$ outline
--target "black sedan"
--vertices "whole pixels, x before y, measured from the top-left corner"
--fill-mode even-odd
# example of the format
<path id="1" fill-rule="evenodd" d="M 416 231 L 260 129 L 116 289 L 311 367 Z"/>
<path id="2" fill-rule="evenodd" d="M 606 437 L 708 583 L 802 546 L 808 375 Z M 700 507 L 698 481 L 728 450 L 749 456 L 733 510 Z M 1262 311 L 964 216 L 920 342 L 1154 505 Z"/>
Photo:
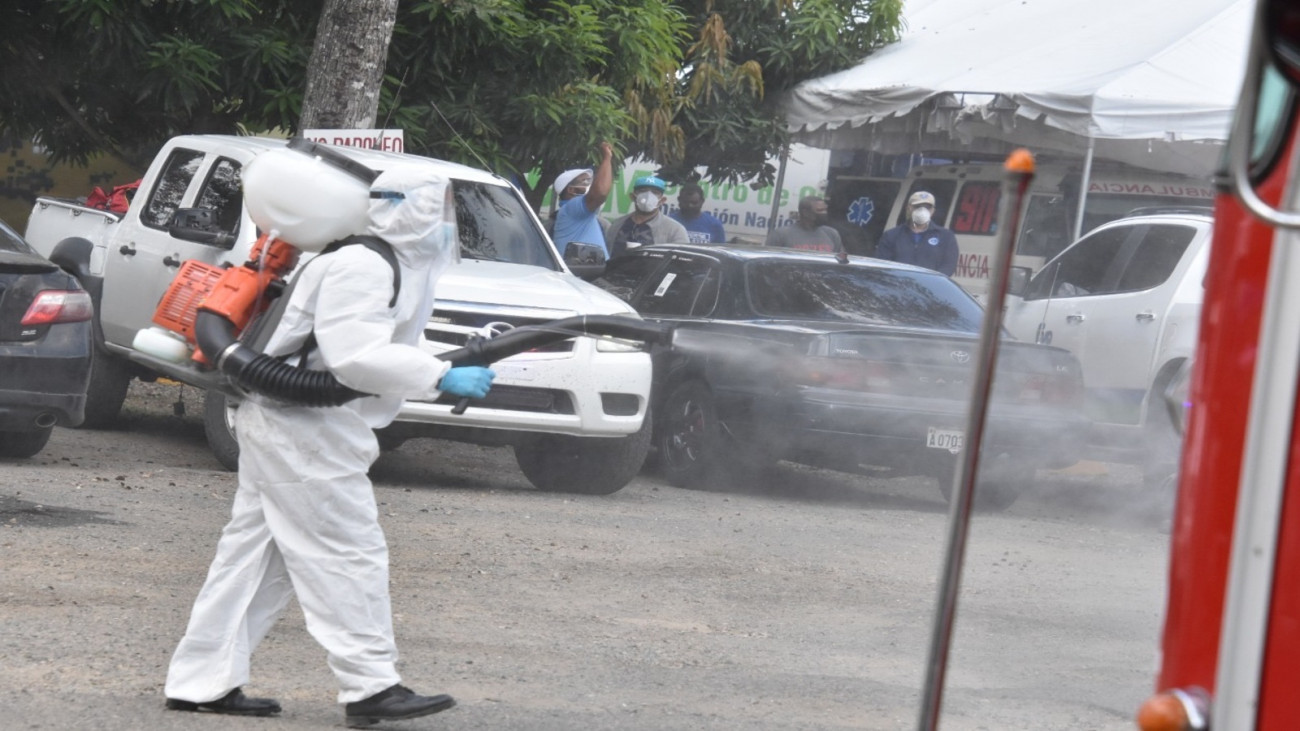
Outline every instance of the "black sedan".
<path id="1" fill-rule="evenodd" d="M 677 325 L 673 349 L 656 352 L 652 409 L 659 462 L 666 478 L 677 485 L 701 485 L 782 459 L 816 466 L 857 471 L 863 464 L 895 473 L 937 476 L 946 496 L 951 490 L 954 467 L 964 439 L 983 308 L 951 280 L 930 270 L 857 256 L 843 264 L 830 255 L 763 247 L 671 244 L 638 248 L 610 261 L 598 284 L 631 304 L 643 317 Z M 1071 465 L 1088 426 L 1081 414 L 1082 380 L 1078 361 L 1066 350 L 1011 341 L 1005 336 L 986 431 L 977 504 L 993 508 L 1009 506 L 1038 468 Z"/>
<path id="2" fill-rule="evenodd" d="M 76 279 L 31 249 L 15 231 L 0 222 L 0 458 L 22 458 L 32 456 L 44 448 L 55 424 L 73 426 L 82 422 L 93 348 L 92 331 L 93 305 L 89 294 L 81 288 Z"/>

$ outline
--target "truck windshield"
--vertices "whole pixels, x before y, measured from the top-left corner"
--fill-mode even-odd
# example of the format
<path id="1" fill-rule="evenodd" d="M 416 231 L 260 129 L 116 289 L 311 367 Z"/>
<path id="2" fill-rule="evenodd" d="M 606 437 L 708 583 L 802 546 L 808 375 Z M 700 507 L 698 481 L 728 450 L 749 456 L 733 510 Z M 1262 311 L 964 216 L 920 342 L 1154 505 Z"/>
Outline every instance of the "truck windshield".
<path id="1" fill-rule="evenodd" d="M 457 222 L 461 243 L 461 253 L 463 258 L 506 262 L 531 265 L 558 271 L 560 267 L 552 252 L 552 248 L 522 200 L 513 190 L 505 186 L 457 180 L 454 184 Z"/>

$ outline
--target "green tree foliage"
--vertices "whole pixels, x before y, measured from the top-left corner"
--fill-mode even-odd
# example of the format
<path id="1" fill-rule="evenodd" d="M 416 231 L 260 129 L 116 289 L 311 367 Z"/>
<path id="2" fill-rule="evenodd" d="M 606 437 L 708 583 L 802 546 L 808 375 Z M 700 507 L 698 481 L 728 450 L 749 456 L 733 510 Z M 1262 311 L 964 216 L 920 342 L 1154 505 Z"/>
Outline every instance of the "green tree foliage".
<path id="1" fill-rule="evenodd" d="M 388 108 L 405 130 L 418 129 L 425 153 L 468 162 L 476 156 L 496 170 L 521 175 L 535 169 L 542 172 L 534 186 L 524 188 L 536 206 L 547 184 L 564 168 L 591 163 L 600 139 L 615 141 L 625 153 L 653 159 L 671 181 L 691 179 L 697 166 L 705 166 L 711 180 L 771 182 L 774 171 L 765 158 L 777 153 L 788 139 L 779 104 L 781 94 L 799 82 L 853 65 L 883 44 L 897 39 L 903 0 L 638 0 L 532 1 L 526 0 L 427 0 L 400 16 L 388 64 L 401 93 Z"/>
<path id="2" fill-rule="evenodd" d="M 563 169 L 594 163 L 599 143 L 606 139 L 618 147 L 638 138 L 638 119 L 628 110 L 625 94 L 647 100 L 646 104 L 671 104 L 674 78 L 687 37 L 684 15 L 673 5 L 659 0 L 598 0 L 537 2 L 530 0 L 429 0 L 400 12 L 387 66 L 400 95 L 389 108 L 408 135 L 408 147 L 438 157 L 467 161 L 480 160 L 492 169 L 520 176 L 537 169 L 542 173 L 535 184 L 522 183 L 531 203 L 539 205 L 545 186 Z M 649 143 L 666 156 L 673 141 L 670 110 L 659 114 L 660 136 Z"/>
<path id="3" fill-rule="evenodd" d="M 0 28 L 0 127 L 11 136 L 42 141 L 58 159 L 79 161 L 96 152 L 111 153 L 138 167 L 149 160 L 160 141 L 179 133 L 232 132 L 241 124 L 260 129 L 291 126 L 297 120 L 319 4 L 310 0 L 259 2 L 252 0 L 10 0 Z"/>
<path id="4" fill-rule="evenodd" d="M 788 137 L 779 103 L 785 93 L 801 82 L 853 66 L 884 44 L 897 40 L 902 23 L 902 0 L 679 0 L 693 27 L 693 42 L 686 48 L 677 93 L 684 103 L 675 121 L 684 129 L 683 156 L 675 159 L 654 158 L 663 165 L 662 175 L 675 180 L 690 179 L 695 166 L 706 166 L 710 180 L 771 182 L 774 171 L 764 160 L 782 149 Z"/>
<path id="5" fill-rule="evenodd" d="M 685 180 L 702 164 L 712 179 L 769 181 L 773 170 L 763 162 L 787 140 L 778 103 L 782 93 L 800 81 L 850 66 L 898 34 L 902 0 L 409 0 L 400 4 L 379 107 L 379 126 L 404 128 L 409 151 L 480 165 L 518 178 L 535 206 L 558 171 L 594 162 L 599 141 L 610 140 L 621 152 L 653 159 L 670 179 Z M 296 127 L 320 3 L 312 0 L 12 0 L 0 38 L 0 131 L 41 140 L 62 159 L 78 159 L 105 150 L 137 163 L 169 135 Z M 533 170 L 542 174 L 530 184 L 523 176 Z"/>

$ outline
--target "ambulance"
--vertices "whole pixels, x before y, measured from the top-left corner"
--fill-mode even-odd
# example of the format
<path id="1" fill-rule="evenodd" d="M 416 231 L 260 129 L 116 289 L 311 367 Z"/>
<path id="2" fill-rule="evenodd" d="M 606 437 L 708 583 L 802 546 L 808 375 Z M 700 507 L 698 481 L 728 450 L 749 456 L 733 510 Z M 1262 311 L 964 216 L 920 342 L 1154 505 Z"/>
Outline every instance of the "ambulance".
<path id="1" fill-rule="evenodd" d="M 1129 167 L 1095 165 L 1090 172 L 1082 222 L 1076 233 L 1079 192 L 1082 176 L 1076 167 L 1050 163 L 1039 165 L 1020 220 L 1013 264 L 1035 271 L 1079 237 L 1107 222 L 1146 213 L 1210 213 L 1215 192 L 1209 180 L 1139 170 Z M 925 165 L 909 171 L 892 202 L 887 226 L 901 225 L 906 219 L 906 201 L 914 191 L 928 191 L 936 197 L 935 223 L 954 231 L 961 251 L 953 279 L 983 302 L 988 291 L 991 259 L 997 241 L 1002 171 L 1000 163 L 976 164 Z"/>

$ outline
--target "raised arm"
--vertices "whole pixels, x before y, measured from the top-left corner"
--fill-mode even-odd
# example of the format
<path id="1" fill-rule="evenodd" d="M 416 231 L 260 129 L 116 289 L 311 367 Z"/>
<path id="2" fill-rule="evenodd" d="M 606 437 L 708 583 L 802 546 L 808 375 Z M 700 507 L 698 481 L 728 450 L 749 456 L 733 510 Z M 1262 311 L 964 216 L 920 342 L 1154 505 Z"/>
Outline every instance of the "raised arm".
<path id="1" fill-rule="evenodd" d="M 611 191 L 613 179 L 612 172 L 612 161 L 613 149 L 609 142 L 601 142 L 601 148 L 602 159 L 595 171 L 593 182 L 584 197 L 584 201 L 588 211 L 594 213 L 602 208 Z"/>

